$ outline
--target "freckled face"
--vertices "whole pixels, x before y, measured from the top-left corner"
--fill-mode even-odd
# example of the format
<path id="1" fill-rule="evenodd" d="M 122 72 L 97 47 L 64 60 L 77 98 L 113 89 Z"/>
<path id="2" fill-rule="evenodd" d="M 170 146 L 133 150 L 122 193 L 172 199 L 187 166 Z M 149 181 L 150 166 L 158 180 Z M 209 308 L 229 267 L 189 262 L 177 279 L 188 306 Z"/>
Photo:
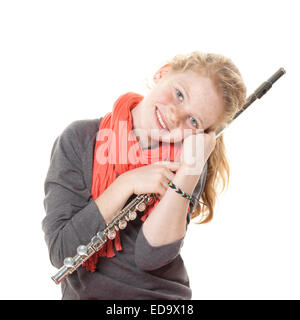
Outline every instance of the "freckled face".
<path id="1" fill-rule="evenodd" d="M 209 78 L 200 75 L 192 71 L 187 71 L 183 73 L 168 73 L 156 80 L 156 86 L 148 93 L 137 107 L 133 109 L 132 115 L 134 128 L 140 128 L 147 131 L 148 143 L 155 141 L 174 142 L 179 142 L 189 135 L 208 129 L 215 124 L 223 109 L 223 104 L 222 99 L 217 92 L 213 83 Z"/>

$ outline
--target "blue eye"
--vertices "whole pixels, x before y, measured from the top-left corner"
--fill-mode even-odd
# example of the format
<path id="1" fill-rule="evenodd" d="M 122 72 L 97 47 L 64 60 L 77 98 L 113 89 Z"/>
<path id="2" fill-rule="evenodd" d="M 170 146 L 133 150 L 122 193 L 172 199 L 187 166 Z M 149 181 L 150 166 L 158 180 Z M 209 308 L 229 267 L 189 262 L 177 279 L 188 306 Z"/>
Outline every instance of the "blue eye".
<path id="1" fill-rule="evenodd" d="M 198 124 L 196 120 L 194 119 L 196 118 L 191 117 L 189 118 L 194 120 L 194 125 L 193 123 L 194 127 L 198 128 L 196 127 L 198 127 Z M 192 121 L 191 120 L 191 122 L 192 122 Z"/>
<path id="2" fill-rule="evenodd" d="M 176 89 L 176 93 L 177 97 L 179 97 L 178 94 L 179 93 L 183 100 L 183 96 L 180 90 Z"/>

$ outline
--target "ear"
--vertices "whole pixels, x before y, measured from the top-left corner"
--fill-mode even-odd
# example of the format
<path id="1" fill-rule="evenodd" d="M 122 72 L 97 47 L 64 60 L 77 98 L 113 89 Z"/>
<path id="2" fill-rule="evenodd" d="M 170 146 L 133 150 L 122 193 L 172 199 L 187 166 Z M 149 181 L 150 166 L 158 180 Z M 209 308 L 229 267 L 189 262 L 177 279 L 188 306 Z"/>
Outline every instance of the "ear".
<path id="1" fill-rule="evenodd" d="M 153 77 L 154 82 L 156 83 L 165 75 L 169 72 L 170 68 L 170 64 L 168 63 L 167 63 L 158 70 Z"/>

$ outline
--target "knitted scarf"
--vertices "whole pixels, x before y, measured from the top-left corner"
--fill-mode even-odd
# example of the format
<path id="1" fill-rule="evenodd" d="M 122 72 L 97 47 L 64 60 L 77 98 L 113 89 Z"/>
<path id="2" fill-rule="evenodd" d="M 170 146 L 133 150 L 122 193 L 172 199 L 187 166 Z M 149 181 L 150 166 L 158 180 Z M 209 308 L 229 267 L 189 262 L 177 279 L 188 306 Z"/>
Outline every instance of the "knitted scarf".
<path id="1" fill-rule="evenodd" d="M 151 153 L 151 149 L 143 149 L 132 131 L 133 127 L 131 111 L 134 108 L 143 100 L 143 96 L 133 92 L 129 92 L 120 96 L 114 104 L 112 112 L 107 113 L 101 120 L 94 151 L 92 182 L 91 194 L 94 200 L 100 196 L 118 176 L 129 170 L 159 161 L 174 161 L 180 158 L 181 148 L 176 144 L 172 143 L 167 145 L 161 142 L 155 151 Z M 94 272 L 99 256 L 106 257 L 114 257 L 113 242 L 116 250 L 121 251 L 122 249 L 119 232 L 116 232 L 116 237 L 112 240 L 108 239 L 104 246 L 98 251 L 93 254 L 83 265 L 88 271 Z M 147 206 L 141 219 L 144 222 L 148 216 L 158 203 L 160 199 L 156 198 L 152 204 Z M 125 162 L 123 154 L 120 162 L 120 149 L 125 152 Z M 127 148 L 124 148 L 124 143 L 127 143 Z M 107 161 L 102 161 L 103 157 L 105 157 Z M 104 150 L 108 152 L 103 156 Z M 108 137 L 105 142 L 104 137 Z M 113 161 L 108 161 L 108 157 Z M 130 151 L 130 157 L 127 156 Z"/>

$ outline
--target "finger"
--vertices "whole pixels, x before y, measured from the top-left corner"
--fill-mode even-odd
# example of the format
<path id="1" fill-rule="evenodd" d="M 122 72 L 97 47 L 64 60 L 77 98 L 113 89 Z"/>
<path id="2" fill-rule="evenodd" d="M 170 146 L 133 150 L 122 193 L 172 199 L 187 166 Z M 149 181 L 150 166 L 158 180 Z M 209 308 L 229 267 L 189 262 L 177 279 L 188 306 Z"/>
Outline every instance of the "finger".
<path id="1" fill-rule="evenodd" d="M 213 137 L 214 135 L 215 137 L 216 133 L 214 130 L 210 130 L 208 133 L 209 135 Z"/>
<path id="2" fill-rule="evenodd" d="M 213 131 L 209 133 L 211 140 L 215 145 L 216 142 L 216 135 L 215 131 Z"/>
<path id="3" fill-rule="evenodd" d="M 204 129 L 196 129 L 195 134 L 195 135 L 200 134 L 201 134 L 205 133 Z"/>
<path id="4" fill-rule="evenodd" d="M 153 163 L 156 165 L 162 166 L 168 168 L 173 171 L 177 171 L 175 170 L 179 169 L 180 165 L 180 161 L 160 161 Z"/>

